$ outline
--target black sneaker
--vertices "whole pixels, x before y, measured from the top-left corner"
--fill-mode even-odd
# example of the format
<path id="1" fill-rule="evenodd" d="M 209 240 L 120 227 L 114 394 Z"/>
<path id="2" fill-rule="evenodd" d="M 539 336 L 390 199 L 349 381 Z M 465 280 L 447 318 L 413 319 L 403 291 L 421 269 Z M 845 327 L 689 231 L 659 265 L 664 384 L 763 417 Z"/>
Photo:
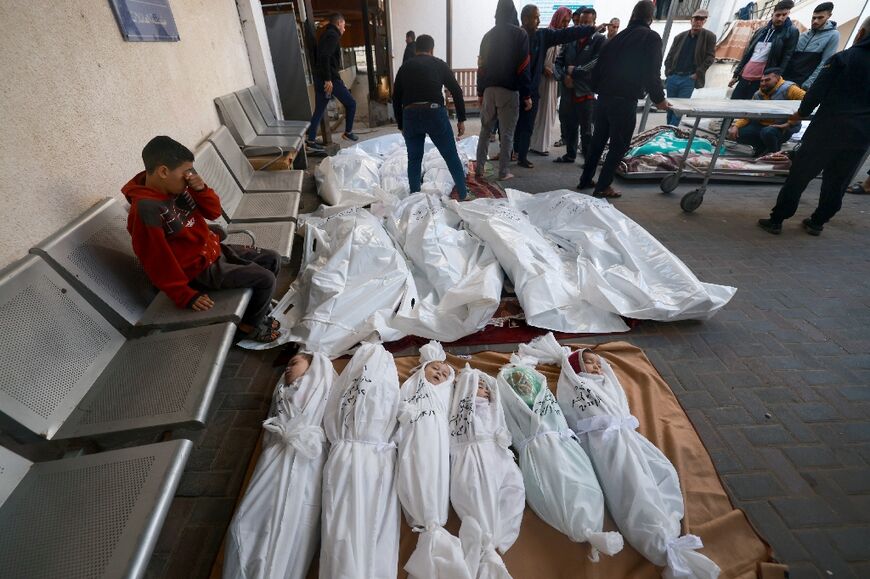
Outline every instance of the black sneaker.
<path id="1" fill-rule="evenodd" d="M 315 141 L 310 140 L 306 140 L 305 145 L 307 149 L 314 151 L 323 151 L 325 150 L 324 146 L 319 143 Z"/>
<path id="2" fill-rule="evenodd" d="M 781 233 L 782 229 L 782 222 L 775 222 L 770 219 L 759 219 L 757 223 L 761 228 L 769 233 L 777 235 Z"/>
<path id="3" fill-rule="evenodd" d="M 823 230 L 823 225 L 819 225 L 814 223 L 811 218 L 805 218 L 802 222 L 803 227 L 808 234 L 814 236 L 819 236 Z"/>
<path id="4" fill-rule="evenodd" d="M 344 132 L 342 136 L 343 139 L 348 140 L 355 142 L 359 140 L 358 136 L 351 132 Z"/>

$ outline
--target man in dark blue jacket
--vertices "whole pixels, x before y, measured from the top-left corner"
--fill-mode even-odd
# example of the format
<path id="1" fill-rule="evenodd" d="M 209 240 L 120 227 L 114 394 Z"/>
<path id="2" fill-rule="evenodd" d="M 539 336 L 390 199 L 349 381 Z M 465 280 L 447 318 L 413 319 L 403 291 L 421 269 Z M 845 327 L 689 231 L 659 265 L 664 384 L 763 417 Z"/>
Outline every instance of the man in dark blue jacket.
<path id="1" fill-rule="evenodd" d="M 533 168 L 533 164 L 528 161 L 528 154 L 540 97 L 538 91 L 542 74 L 547 51 L 550 47 L 571 42 L 591 36 L 597 30 L 592 26 L 584 26 L 561 29 L 538 28 L 540 21 L 540 13 L 537 6 L 530 4 L 523 7 L 521 14 L 522 26 L 529 38 L 530 82 L 532 105 L 530 109 L 520 111 L 516 127 L 514 147 L 518 158 L 518 165 L 529 169 Z"/>
<path id="2" fill-rule="evenodd" d="M 812 179 L 822 172 L 822 181 L 818 208 L 801 223 L 808 234 L 816 236 L 820 235 L 824 225 L 841 209 L 842 199 L 850 179 L 857 171 L 870 144 L 870 40 L 870 16 L 864 21 L 852 47 L 831 57 L 807 92 L 796 114 L 789 121 L 810 117 L 814 108 L 819 107 L 804 135 L 793 159 L 791 169 L 768 219 L 759 219 L 758 226 L 772 234 L 781 234 L 782 222 L 795 214 L 802 194 Z"/>
<path id="3" fill-rule="evenodd" d="M 339 13 L 334 13 L 329 18 L 329 22 L 317 43 L 316 50 L 316 55 L 313 73 L 313 82 L 315 93 L 315 108 L 310 123 L 306 145 L 309 149 L 318 150 L 323 150 L 322 146 L 315 141 L 320 122 L 330 99 L 334 96 L 345 106 L 346 114 L 345 131 L 342 138 L 356 142 L 359 138 L 352 132 L 356 106 L 355 101 L 339 75 L 341 67 L 340 49 L 340 38 L 344 33 L 346 24 L 343 16 Z"/>
<path id="4" fill-rule="evenodd" d="M 529 40 L 525 31 L 518 26 L 517 13 L 512 0 L 499 0 L 495 15 L 496 25 L 485 34 L 481 42 L 478 59 L 477 89 L 480 108 L 481 130 L 478 143 L 476 176 L 482 177 L 488 156 L 489 139 L 497 119 L 499 124 L 500 145 L 498 179 L 505 180 L 513 177 L 508 170 L 520 105 L 527 111 L 532 107 L 530 76 Z"/>
<path id="5" fill-rule="evenodd" d="M 757 31 L 753 36 L 734 72 L 733 77 L 727 86 L 734 87 L 731 98 L 735 100 L 750 100 L 759 88 L 764 69 L 773 67 L 785 70 L 789 64 L 799 39 L 799 32 L 788 17 L 790 11 L 794 6 L 794 0 L 780 0 L 774 7 L 774 11 L 768 24 Z"/>

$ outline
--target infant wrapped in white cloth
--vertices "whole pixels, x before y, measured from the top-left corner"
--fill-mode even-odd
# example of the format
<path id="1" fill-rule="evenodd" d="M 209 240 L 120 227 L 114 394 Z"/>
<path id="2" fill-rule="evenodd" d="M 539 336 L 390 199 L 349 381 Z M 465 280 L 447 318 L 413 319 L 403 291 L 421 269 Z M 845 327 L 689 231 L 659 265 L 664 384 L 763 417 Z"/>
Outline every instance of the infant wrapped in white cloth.
<path id="1" fill-rule="evenodd" d="M 523 475 L 527 500 L 532 509 L 541 519 L 576 542 L 589 542 L 591 546 L 590 560 L 597 561 L 599 551 L 609 555 L 617 554 L 623 548 L 623 538 L 618 532 L 603 532 L 604 512 L 604 498 L 590 460 L 569 428 L 555 398 L 547 387 L 545 376 L 532 367 L 533 362 L 513 355 L 510 363 L 500 370 L 497 380 L 507 423 L 519 456 L 519 465 Z"/>
<path id="2" fill-rule="evenodd" d="M 454 370 L 445 362 L 446 356 L 440 344 L 434 341 L 420 348 L 420 364 L 401 388 L 401 401 L 399 414 L 397 490 L 408 524 L 419 534 L 416 548 L 404 567 L 412 579 L 470 579 L 459 539 L 448 533 L 443 527 L 448 518 L 450 470 L 449 439 L 447 423 L 455 375 Z"/>
<path id="3" fill-rule="evenodd" d="M 229 527 L 223 573 L 225 579 L 244 579 L 280 577 L 290 579 L 305 577 L 317 547 L 321 508 L 321 483 L 323 466 L 326 459 L 326 440 L 321 424 L 328 396 L 336 377 L 332 364 L 325 355 L 318 353 L 301 353 L 293 357 L 275 390 L 269 418 L 262 424 L 266 432 L 262 450 L 249 485 Z"/>
<path id="4" fill-rule="evenodd" d="M 459 533 L 471 577 L 478 579 L 510 579 L 509 574 L 498 552 L 504 553 L 513 545 L 519 534 L 525 503 L 525 493 L 522 475 L 509 450 L 511 437 L 506 425 L 500 394 L 495 379 L 478 370 L 466 366 L 459 375 L 453 397 L 449 424 L 451 443 L 451 475 L 450 496 L 454 509 L 462 521 Z"/>
<path id="5" fill-rule="evenodd" d="M 656 565 L 665 567 L 664 578 L 689 577 L 696 579 L 715 579 L 721 571 L 715 563 L 695 550 L 704 547 L 699 537 L 692 535 L 680 536 L 684 505 L 677 472 L 664 454 L 636 430 L 639 421 L 631 415 L 625 392 L 607 360 L 587 350 L 571 353 L 570 348 L 560 346 L 551 333 L 519 347 L 520 355 L 533 357 L 542 362 L 562 365 L 557 387 L 558 401 L 568 423 L 583 443 L 599 476 L 609 510 L 624 536 L 635 549 Z"/>
<path id="6" fill-rule="evenodd" d="M 342 373 L 329 398 L 324 419 L 324 427 L 331 446 L 323 477 L 323 506 L 320 575 L 321 579 L 394 579 L 397 573 L 399 540 L 399 507 L 395 484 L 396 448 L 394 440 L 399 400 L 398 376 L 393 357 L 380 344 L 364 343 L 358 349 Z"/>

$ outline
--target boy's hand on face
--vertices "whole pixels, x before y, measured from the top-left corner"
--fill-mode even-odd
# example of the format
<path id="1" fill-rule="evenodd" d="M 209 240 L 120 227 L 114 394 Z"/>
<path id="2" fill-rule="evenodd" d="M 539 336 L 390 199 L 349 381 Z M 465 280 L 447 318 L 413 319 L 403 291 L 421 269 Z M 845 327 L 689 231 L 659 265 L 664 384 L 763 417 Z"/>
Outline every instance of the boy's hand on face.
<path id="1" fill-rule="evenodd" d="M 189 187 L 196 192 L 200 192 L 206 188 L 204 181 L 200 175 L 192 171 L 185 174 L 186 179 Z"/>
<path id="2" fill-rule="evenodd" d="M 191 304 L 191 308 L 195 311 L 200 312 L 206 311 L 210 309 L 214 306 L 214 301 L 206 294 L 202 294 Z"/>

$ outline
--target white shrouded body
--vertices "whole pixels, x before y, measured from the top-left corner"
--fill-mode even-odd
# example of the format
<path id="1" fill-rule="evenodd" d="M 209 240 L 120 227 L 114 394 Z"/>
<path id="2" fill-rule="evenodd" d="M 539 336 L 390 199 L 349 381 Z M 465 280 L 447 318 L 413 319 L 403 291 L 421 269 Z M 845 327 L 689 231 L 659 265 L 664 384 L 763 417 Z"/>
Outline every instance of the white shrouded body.
<path id="1" fill-rule="evenodd" d="M 262 450 L 247 490 L 233 518 L 228 531 L 223 572 L 224 579 L 268 579 L 274 577 L 302 579 L 306 574 L 318 546 L 321 508 L 321 478 L 326 455 L 326 439 L 321 425 L 327 399 L 336 377 L 332 364 L 324 354 L 315 353 L 307 372 L 291 384 L 285 384 L 283 375 L 275 390 L 270 417 L 262 424 L 266 430 Z"/>
<path id="2" fill-rule="evenodd" d="M 320 564 L 320 578 L 325 579 L 349 579 L 354 578 L 395 579 L 398 565 L 399 529 L 399 505 L 395 487 L 396 445 L 394 440 L 399 400 L 398 376 L 393 357 L 379 344 L 366 343 L 361 345 L 341 374 L 329 398 L 324 419 L 324 428 L 331 446 L 323 477 L 323 507 Z"/>

